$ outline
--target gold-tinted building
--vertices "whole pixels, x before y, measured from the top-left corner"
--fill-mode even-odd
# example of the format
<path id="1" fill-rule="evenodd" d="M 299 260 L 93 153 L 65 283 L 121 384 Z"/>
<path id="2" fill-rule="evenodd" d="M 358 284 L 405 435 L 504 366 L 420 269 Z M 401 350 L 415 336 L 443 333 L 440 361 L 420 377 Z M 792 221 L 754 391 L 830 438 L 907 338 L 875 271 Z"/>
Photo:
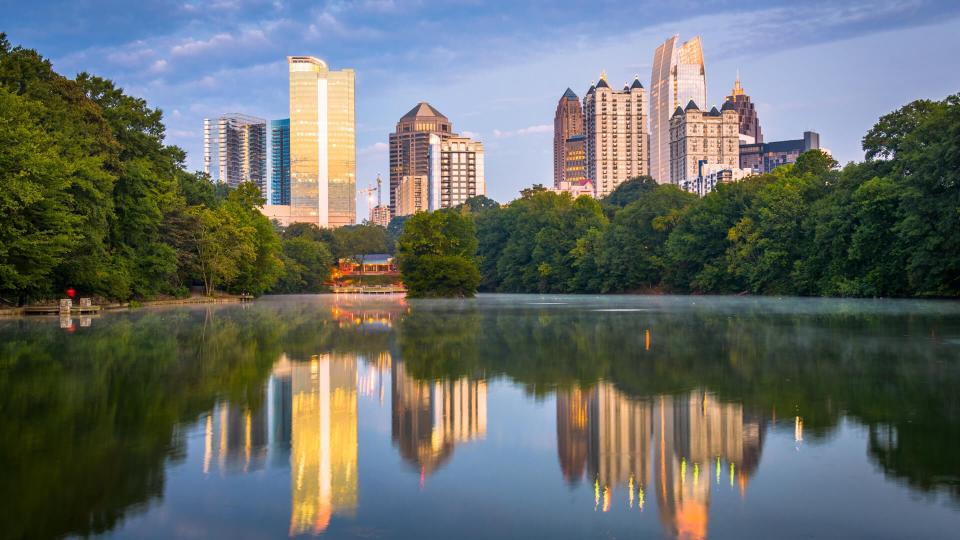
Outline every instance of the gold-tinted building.
<path id="1" fill-rule="evenodd" d="M 560 99 L 555 113 L 554 126 L 554 187 L 558 189 L 563 181 L 577 182 L 583 180 L 584 170 L 579 175 L 569 176 L 569 168 L 567 164 L 570 160 L 568 142 L 572 136 L 583 136 L 583 112 L 579 97 L 568 87 Z M 585 155 L 579 159 L 584 160 Z"/>
<path id="2" fill-rule="evenodd" d="M 288 60 L 290 83 L 290 135 L 291 213 L 292 221 L 316 223 L 319 227 L 336 227 L 356 223 L 356 188 L 355 72 L 351 69 L 331 70 L 323 60 L 308 56 L 289 56 Z"/>

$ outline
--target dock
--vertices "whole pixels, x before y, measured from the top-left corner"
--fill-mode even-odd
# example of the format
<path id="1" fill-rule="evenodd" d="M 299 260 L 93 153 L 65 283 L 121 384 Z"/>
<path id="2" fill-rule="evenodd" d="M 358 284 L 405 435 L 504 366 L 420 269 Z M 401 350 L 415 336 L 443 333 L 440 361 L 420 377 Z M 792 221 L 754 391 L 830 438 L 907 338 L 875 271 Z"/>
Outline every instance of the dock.
<path id="1" fill-rule="evenodd" d="M 338 286 L 332 287 L 332 292 L 338 294 L 404 294 L 408 291 L 402 286 L 398 285 L 370 285 L 366 286 L 358 285 L 349 285 L 345 286 Z"/>

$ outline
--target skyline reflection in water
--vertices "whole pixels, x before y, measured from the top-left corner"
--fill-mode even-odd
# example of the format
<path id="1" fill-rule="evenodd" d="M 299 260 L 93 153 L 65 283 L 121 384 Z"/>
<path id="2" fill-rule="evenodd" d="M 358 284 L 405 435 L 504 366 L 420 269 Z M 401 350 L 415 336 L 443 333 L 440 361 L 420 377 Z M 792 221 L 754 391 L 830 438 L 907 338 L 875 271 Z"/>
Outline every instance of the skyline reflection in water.
<path id="1" fill-rule="evenodd" d="M 621 304 L 571 298 L 493 297 L 472 302 L 409 302 L 399 299 L 293 297 L 233 308 L 146 311 L 99 318 L 96 325 L 66 333 L 32 320 L 0 325 L 7 369 L 0 381 L 4 409 L 15 413 L 5 427 L 26 435 L 3 445 L 18 512 L 31 517 L 32 486 L 41 494 L 47 478 L 61 477 L 56 497 L 73 502 L 44 523 L 27 519 L 10 537 L 104 534 L 121 537 L 408 537 L 488 536 L 581 537 L 658 534 L 680 538 L 765 537 L 752 523 L 782 523 L 785 536 L 886 534 L 931 537 L 960 525 L 957 491 L 959 468 L 951 445 L 960 430 L 954 386 L 960 380 L 953 341 L 960 333 L 958 314 L 937 304 L 906 304 L 893 311 L 885 304 L 800 304 L 791 310 L 755 302 L 694 300 L 620 299 Z M 105 507 L 73 478 L 77 473 L 97 475 L 101 492 L 114 494 Z M 144 389 L 140 396 L 106 391 L 105 380 Z M 57 371 L 46 370 L 62 351 L 73 360 Z M 114 426 L 77 432 L 54 426 Z M 48 400 L 42 407 L 27 405 L 26 396 Z M 871 517 L 848 521 L 848 511 Z M 47 456 L 44 472 L 31 472 Z M 110 407 L 82 406 L 99 400 Z"/>

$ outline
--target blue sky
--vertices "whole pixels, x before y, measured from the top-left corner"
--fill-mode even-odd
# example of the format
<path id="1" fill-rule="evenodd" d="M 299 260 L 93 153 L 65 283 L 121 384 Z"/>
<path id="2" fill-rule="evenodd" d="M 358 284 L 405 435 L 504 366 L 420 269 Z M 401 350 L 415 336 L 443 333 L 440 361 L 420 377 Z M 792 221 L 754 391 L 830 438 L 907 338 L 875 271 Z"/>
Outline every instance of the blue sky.
<path id="1" fill-rule="evenodd" d="M 581 96 L 603 69 L 615 85 L 632 79 L 636 73 L 647 87 L 654 47 L 676 32 L 684 39 L 700 34 L 703 40 L 710 102 L 721 103 L 740 69 L 743 86 L 756 102 L 766 140 L 799 138 L 804 130 L 820 131 L 822 143 L 842 162 L 863 159 L 859 140 L 879 116 L 917 98 L 939 98 L 960 91 L 960 2 L 954 0 L 804 1 L 646 1 L 614 2 L 514 1 L 510 2 L 370 0 L 313 2 L 281 0 L 195 0 L 174 2 L 114 0 L 33 1 L 3 0 L 0 24 L 12 43 L 38 49 L 66 76 L 85 70 L 106 77 L 164 111 L 168 142 L 185 148 L 191 170 L 202 166 L 202 118 L 236 111 L 270 119 L 288 117 L 286 55 L 313 55 L 326 59 L 332 68 L 352 67 L 357 70 L 358 188 L 371 184 L 376 174 L 388 172 L 387 137 L 399 117 L 421 100 L 428 101 L 452 120 L 455 130 L 477 137 L 485 143 L 488 195 L 500 201 L 511 200 L 524 186 L 552 182 L 552 122 L 557 100 L 568 86 Z"/>

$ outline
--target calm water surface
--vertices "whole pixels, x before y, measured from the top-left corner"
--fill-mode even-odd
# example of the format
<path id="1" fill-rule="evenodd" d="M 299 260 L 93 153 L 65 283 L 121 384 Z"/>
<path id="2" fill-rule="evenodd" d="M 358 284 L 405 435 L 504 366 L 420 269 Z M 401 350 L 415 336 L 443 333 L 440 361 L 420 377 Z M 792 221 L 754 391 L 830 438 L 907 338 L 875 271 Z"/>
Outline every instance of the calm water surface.
<path id="1" fill-rule="evenodd" d="M 264 298 L 250 305 L 143 309 L 93 319 L 0 319 L 0 538 L 107 537 L 123 538 L 279 538 L 308 535 L 341 538 L 943 538 L 960 532 L 960 304 L 940 302 L 816 300 L 688 297 L 574 297 L 489 295 L 470 301 L 408 301 L 401 298 L 306 296 Z"/>

